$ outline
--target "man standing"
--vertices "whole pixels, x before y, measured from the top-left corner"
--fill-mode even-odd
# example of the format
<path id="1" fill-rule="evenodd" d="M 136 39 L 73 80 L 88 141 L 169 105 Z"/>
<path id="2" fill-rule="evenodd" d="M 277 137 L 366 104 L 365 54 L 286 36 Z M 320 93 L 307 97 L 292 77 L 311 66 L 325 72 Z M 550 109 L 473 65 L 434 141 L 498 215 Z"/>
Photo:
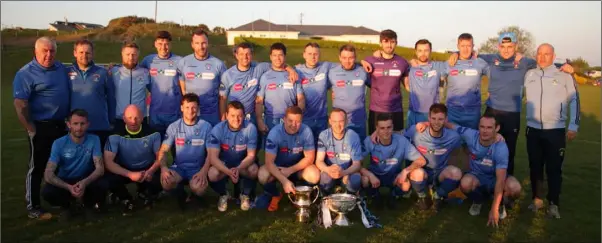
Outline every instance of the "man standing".
<path id="1" fill-rule="evenodd" d="M 580 103 L 579 94 L 574 79 L 568 74 L 559 71 L 554 65 L 555 55 L 553 46 L 547 43 L 539 46 L 537 50 L 537 69 L 531 69 L 526 73 L 524 85 L 526 90 L 527 110 L 527 128 L 526 132 L 533 202 L 529 209 L 536 211 L 543 207 L 543 200 L 544 166 L 545 166 L 548 185 L 548 193 L 547 197 L 549 204 L 548 213 L 551 217 L 560 218 L 559 209 L 559 198 L 562 182 L 562 166 L 565 154 L 566 140 L 572 141 L 576 136 L 579 126 Z M 570 120 L 567 132 L 565 128 L 566 119 Z M 570 118 L 566 114 L 570 108 Z"/>
<path id="2" fill-rule="evenodd" d="M 361 176 L 359 172 L 361 165 L 361 160 L 363 159 L 361 142 L 358 135 L 352 130 L 346 129 L 346 124 L 347 120 L 345 111 L 339 108 L 334 108 L 330 114 L 329 120 L 330 128 L 321 132 L 317 143 L 318 151 L 316 157 L 316 166 L 321 171 L 320 180 L 320 186 L 324 195 L 328 195 L 335 184 L 345 184 L 348 193 L 357 194 L 361 186 Z"/>
<path id="3" fill-rule="evenodd" d="M 278 204 L 283 195 L 278 191 L 276 183 L 280 182 L 285 193 L 295 193 L 295 183 L 301 179 L 307 183 L 315 185 L 319 182 L 320 172 L 314 164 L 315 156 L 315 148 L 313 136 L 309 127 L 302 123 L 302 111 L 300 107 L 296 106 L 290 106 L 286 111 L 283 124 L 276 125 L 268 134 L 265 147 L 265 164 L 260 167 L 258 174 L 258 179 L 264 188 L 264 194 L 256 199 L 256 207 L 261 208 L 267 208 L 271 212 L 278 210 Z"/>
<path id="4" fill-rule="evenodd" d="M 366 136 L 366 118 L 365 99 L 366 87 L 370 85 L 370 78 L 363 68 L 355 63 L 356 57 L 356 51 L 354 46 L 350 44 L 345 44 L 339 50 L 339 59 L 341 64 L 331 68 L 327 76 L 332 88 L 333 106 L 334 107 L 343 109 L 348 115 L 347 120 L 347 127 L 351 129 L 360 136 L 362 142 Z"/>
<path id="5" fill-rule="evenodd" d="M 401 87 L 403 78 L 407 76 L 409 67 L 408 62 L 403 58 L 395 54 L 395 49 L 397 45 L 397 34 L 388 28 L 380 33 L 381 59 L 370 55 L 364 59 L 372 65 L 373 72 L 370 76 L 372 83 L 370 92 L 369 121 L 368 119 L 369 133 L 372 134 L 375 130 L 375 121 L 377 113 L 392 113 L 394 125 L 394 131 L 401 131 L 404 126 Z"/>
<path id="6" fill-rule="evenodd" d="M 227 204 L 229 197 L 226 187 L 228 177 L 236 187 L 242 185 L 242 192 L 239 196 L 242 210 L 246 211 L 250 208 L 251 204 L 249 197 L 251 190 L 255 188 L 258 169 L 258 164 L 256 163 L 257 131 L 254 124 L 244 119 L 245 110 L 241 102 L 237 101 L 231 101 L 228 105 L 226 113 L 226 121 L 223 121 L 213 128 L 207 145 L 209 157 L 212 165 L 208 173 L 208 177 L 210 184 L 213 188 L 220 196 L 218 203 L 218 210 L 224 212 L 227 208 Z"/>
<path id="7" fill-rule="evenodd" d="M 106 141 L 112 129 L 115 119 L 115 87 L 111 78 L 107 71 L 103 68 L 94 64 L 93 60 L 94 54 L 94 48 L 93 43 L 85 39 L 75 41 L 74 48 L 74 53 L 75 61 L 72 66 L 68 66 L 68 73 L 71 83 L 71 110 L 78 109 L 82 109 L 88 112 L 90 124 L 87 132 L 97 135 L 100 140 L 101 147 L 104 147 Z"/>
<path id="8" fill-rule="evenodd" d="M 193 31 L 191 45 L 194 53 L 184 57 L 178 62 L 177 67 L 179 77 L 179 81 L 182 94 L 193 93 L 199 96 L 200 104 L 200 117 L 204 120 L 208 122 L 213 126 L 220 122 L 222 115 L 219 108 L 225 104 L 218 104 L 225 101 L 219 98 L 219 93 L 220 79 L 226 68 L 223 62 L 217 58 L 209 54 L 208 49 L 209 42 L 207 33 L 201 29 Z"/>
<path id="9" fill-rule="evenodd" d="M 126 185 L 133 182 L 137 184 L 139 199 L 144 199 L 144 207 L 152 207 L 154 199 L 161 190 L 159 167 L 160 163 L 157 159 L 159 150 L 161 143 L 161 135 L 157 132 L 153 132 L 147 124 L 142 123 L 143 115 L 136 105 L 129 105 L 124 112 L 125 129 L 118 133 L 110 136 L 104 150 L 104 159 L 107 172 L 105 176 L 111 190 L 118 199 L 123 203 L 124 207 L 123 214 L 131 214 L 134 210 L 134 205 L 132 197 L 127 190 Z"/>
<path id="10" fill-rule="evenodd" d="M 162 139 L 164 139 L 167 127 L 181 117 L 179 106 L 182 96 L 177 73 L 177 65 L 181 57 L 171 52 L 171 42 L 172 38 L 170 33 L 166 31 L 159 31 L 155 37 L 154 45 L 158 53 L 144 57 L 140 65 L 149 70 L 151 83 L 150 88 L 151 98 L 149 116 L 150 128 L 160 133 Z"/>
<path id="11" fill-rule="evenodd" d="M 114 66 L 110 68 L 109 73 L 112 77 L 113 82 L 115 86 L 116 108 L 115 111 L 115 124 L 114 131 L 120 131 L 125 129 L 125 124 L 122 119 L 126 107 L 131 104 L 135 105 L 141 110 L 143 115 L 146 116 L 146 103 L 147 91 L 150 87 L 150 78 L 148 69 L 138 65 L 139 47 L 134 43 L 126 43 L 122 48 L 121 53 L 123 62 L 121 66 Z M 147 122 L 145 117 L 143 123 L 147 123 Z"/>
<path id="12" fill-rule="evenodd" d="M 36 40 L 34 50 L 34 58 L 16 73 L 13 83 L 13 89 L 14 105 L 19 121 L 28 134 L 30 150 L 30 157 L 25 187 L 27 192 L 25 196 L 29 218 L 41 219 L 46 220 L 53 216 L 45 211 L 40 207 L 40 186 L 54 140 L 63 136 L 66 129 L 64 120 L 69 113 L 70 93 L 70 87 L 66 69 L 61 63 L 55 60 L 57 48 L 55 42 L 47 37 L 42 37 Z"/>
<path id="13" fill-rule="evenodd" d="M 54 206 L 60 206 L 63 210 L 62 216 L 71 217 L 82 204 L 86 211 L 86 216 L 91 216 L 89 213 L 93 211 L 97 204 L 101 210 L 103 207 L 106 190 L 106 186 L 104 182 L 101 178 L 104 172 L 101 148 L 100 142 L 98 136 L 91 134 L 87 134 L 86 131 L 89 125 L 87 112 L 84 110 L 76 109 L 71 112 L 66 122 L 69 129 L 69 134 L 62 137 L 53 142 L 50 157 L 44 173 L 46 184 L 42 193 L 45 200 Z"/>

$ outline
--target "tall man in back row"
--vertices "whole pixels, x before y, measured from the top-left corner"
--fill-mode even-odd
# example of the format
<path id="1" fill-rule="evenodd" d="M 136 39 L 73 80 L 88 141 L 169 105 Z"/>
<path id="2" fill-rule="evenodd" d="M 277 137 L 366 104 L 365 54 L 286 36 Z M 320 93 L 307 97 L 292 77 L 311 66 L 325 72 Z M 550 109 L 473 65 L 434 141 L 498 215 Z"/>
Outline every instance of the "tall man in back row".
<path id="1" fill-rule="evenodd" d="M 42 37 L 36 40 L 33 60 L 22 67 L 15 75 L 13 85 L 14 106 L 20 123 L 27 132 L 30 149 L 29 169 L 27 173 L 25 186 L 26 192 L 25 196 L 29 218 L 41 219 L 46 220 L 53 216 L 45 211 L 40 207 L 40 186 L 44 171 L 50 155 L 52 143 L 56 139 L 66 134 L 65 120 L 69 112 L 70 88 L 66 69 L 61 63 L 55 60 L 57 48 L 55 42 L 47 37 Z"/>

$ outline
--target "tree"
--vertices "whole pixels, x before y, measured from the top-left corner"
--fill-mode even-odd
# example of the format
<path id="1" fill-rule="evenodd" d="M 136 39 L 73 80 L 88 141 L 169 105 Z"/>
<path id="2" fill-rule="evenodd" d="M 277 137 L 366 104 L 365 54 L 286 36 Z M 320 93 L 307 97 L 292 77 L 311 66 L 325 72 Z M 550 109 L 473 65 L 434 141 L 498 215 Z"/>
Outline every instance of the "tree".
<path id="1" fill-rule="evenodd" d="M 575 72 L 580 73 L 584 73 L 588 71 L 589 71 L 589 64 L 587 61 L 580 57 L 578 57 L 578 58 L 570 60 L 571 67 L 572 66 L 575 70 Z"/>
<path id="2" fill-rule="evenodd" d="M 214 27 L 212 32 L 217 35 L 221 35 L 225 34 L 225 29 L 223 27 L 217 26 L 215 27 Z"/>
<path id="3" fill-rule="evenodd" d="M 199 24 L 197 28 L 201 29 L 209 33 L 210 31 L 209 27 L 207 25 L 203 24 Z"/>
<path id="4" fill-rule="evenodd" d="M 536 52 L 535 45 L 535 40 L 532 34 L 528 31 L 517 26 L 510 26 L 503 28 L 498 32 L 498 36 L 492 37 L 483 43 L 481 45 L 478 51 L 483 54 L 488 53 L 497 53 L 498 49 L 498 38 L 502 33 L 507 32 L 513 32 L 517 35 L 518 52 L 528 57 L 534 57 Z"/>

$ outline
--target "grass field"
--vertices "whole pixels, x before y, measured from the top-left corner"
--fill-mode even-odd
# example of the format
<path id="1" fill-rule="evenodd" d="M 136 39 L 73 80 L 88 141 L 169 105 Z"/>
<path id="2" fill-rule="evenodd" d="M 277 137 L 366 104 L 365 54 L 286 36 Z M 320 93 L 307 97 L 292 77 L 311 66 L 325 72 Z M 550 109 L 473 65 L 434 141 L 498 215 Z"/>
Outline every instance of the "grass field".
<path id="1" fill-rule="evenodd" d="M 46 222 L 30 220 L 26 217 L 24 198 L 24 181 L 29 153 L 24 133 L 16 118 L 12 103 L 12 82 L 15 72 L 32 58 L 32 49 L 20 47 L 14 48 L 8 47 L 2 54 L 1 80 L 2 110 L 2 181 L 1 203 L 2 241 L 11 242 L 53 241 L 70 242 L 191 242 L 195 241 L 238 242 L 306 242 L 311 241 L 334 242 L 409 242 L 424 241 L 447 242 L 513 242 L 518 241 L 541 242 L 600 242 L 600 145 L 600 88 L 589 86 L 579 86 L 582 108 L 580 133 L 577 140 L 568 144 L 563 174 L 564 180 L 561 213 L 563 218 L 559 220 L 547 219 L 543 213 L 534 214 L 526 209 L 531 200 L 524 132 L 524 116 L 518 144 L 516 176 L 522 184 L 524 190 L 515 208 L 497 229 L 486 227 L 489 204 L 484 207 L 480 216 L 472 217 L 468 214 L 469 202 L 450 206 L 440 213 L 420 212 L 413 206 L 414 200 L 401 200 L 396 210 L 368 207 L 379 218 L 383 229 L 364 229 L 357 209 L 348 216 L 355 225 L 345 228 L 331 228 L 327 230 L 293 222 L 295 209 L 284 198 L 279 212 L 273 213 L 257 210 L 244 212 L 231 203 L 227 212 L 221 213 L 216 210 L 217 195 L 211 190 L 200 207 L 192 206 L 186 214 L 179 213 L 174 199 L 168 198 L 158 203 L 153 211 L 140 211 L 128 218 L 120 215 L 121 208 L 112 208 L 106 216 L 94 221 L 85 221 L 81 219 L 66 223 L 53 220 Z M 96 43 L 96 62 L 120 62 L 119 43 Z M 234 63 L 229 46 L 217 46 L 210 49 L 211 53 L 223 60 L 230 66 Z M 58 50 L 58 59 L 69 63 L 72 59 L 71 44 L 60 44 Z M 292 64 L 302 63 L 301 49 L 289 49 L 287 63 Z M 191 52 L 188 42 L 174 43 L 173 51 L 181 56 Z M 322 49 L 322 60 L 336 61 L 337 49 Z M 142 57 L 153 52 L 152 42 L 140 42 Z M 267 48 L 257 48 L 255 60 L 268 61 Z M 359 59 L 365 57 L 370 51 L 358 52 Z M 404 95 L 404 107 L 407 107 L 407 95 Z"/>

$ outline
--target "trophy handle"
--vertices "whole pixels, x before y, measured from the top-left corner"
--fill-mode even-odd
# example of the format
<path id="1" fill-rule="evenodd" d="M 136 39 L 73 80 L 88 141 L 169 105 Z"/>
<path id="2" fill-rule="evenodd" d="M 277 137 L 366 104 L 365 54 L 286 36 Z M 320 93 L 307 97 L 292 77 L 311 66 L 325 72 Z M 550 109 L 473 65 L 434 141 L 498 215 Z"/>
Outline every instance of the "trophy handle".
<path id="1" fill-rule="evenodd" d="M 288 193 L 287 195 L 289 199 L 292 203 L 296 205 L 295 202 L 296 201 L 291 198 L 291 193 Z"/>
<path id="2" fill-rule="evenodd" d="M 313 201 L 312 200 L 312 204 L 314 204 L 318 198 L 320 194 L 320 190 L 318 186 L 317 185 L 313 187 L 315 188 L 313 189 L 317 190 L 317 193 Z"/>

